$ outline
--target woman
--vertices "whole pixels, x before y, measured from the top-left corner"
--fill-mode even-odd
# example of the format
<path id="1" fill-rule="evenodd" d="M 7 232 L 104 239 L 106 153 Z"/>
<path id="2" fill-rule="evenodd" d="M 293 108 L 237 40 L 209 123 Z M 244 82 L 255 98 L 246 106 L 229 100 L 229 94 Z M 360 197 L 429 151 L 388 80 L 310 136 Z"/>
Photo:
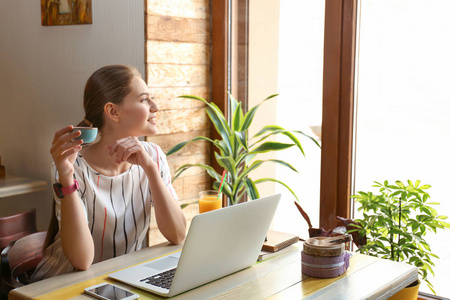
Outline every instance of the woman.
<path id="1" fill-rule="evenodd" d="M 151 205 L 154 207 L 157 224 L 161 232 L 170 243 L 179 244 L 185 239 L 186 222 L 170 180 L 170 173 L 166 158 L 159 146 L 148 142 L 140 142 L 137 137 L 151 135 L 157 133 L 156 120 L 157 105 L 150 99 L 148 87 L 135 68 L 122 65 L 111 65 L 102 68 L 93 73 L 86 83 L 84 98 L 85 119 L 78 126 L 93 126 L 99 129 L 99 141 L 82 149 L 82 140 L 73 140 L 81 134 L 70 125 L 63 128 L 55 133 L 50 152 L 54 162 L 52 166 L 52 183 L 56 185 L 54 196 L 54 224 L 49 227 L 44 255 L 33 276 L 34 281 L 76 270 L 85 270 L 95 263 L 140 249 L 148 231 L 150 220 Z M 61 196 L 61 190 L 67 191 Z"/>

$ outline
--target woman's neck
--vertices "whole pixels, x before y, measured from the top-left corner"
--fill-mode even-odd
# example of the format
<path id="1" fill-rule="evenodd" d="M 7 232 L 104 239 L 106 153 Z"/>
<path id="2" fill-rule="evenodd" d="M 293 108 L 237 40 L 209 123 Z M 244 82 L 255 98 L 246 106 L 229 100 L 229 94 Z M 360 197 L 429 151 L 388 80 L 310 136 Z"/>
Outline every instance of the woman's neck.
<path id="1" fill-rule="evenodd" d="M 131 166 L 131 164 L 127 162 L 119 163 L 119 164 L 115 162 L 115 158 L 109 156 L 109 150 L 106 146 L 111 145 L 117 140 L 115 139 L 110 139 L 102 137 L 99 142 L 90 145 L 82 150 L 81 154 L 89 165 L 96 171 L 103 175 L 108 176 L 116 176 L 121 174 L 127 171 Z"/>

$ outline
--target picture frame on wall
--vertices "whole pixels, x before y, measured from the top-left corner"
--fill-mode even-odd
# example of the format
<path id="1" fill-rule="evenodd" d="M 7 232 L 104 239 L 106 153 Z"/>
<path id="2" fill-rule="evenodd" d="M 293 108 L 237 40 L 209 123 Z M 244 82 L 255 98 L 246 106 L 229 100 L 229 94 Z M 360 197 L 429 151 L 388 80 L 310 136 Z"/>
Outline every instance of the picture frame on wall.
<path id="1" fill-rule="evenodd" d="M 41 0 L 41 20 L 43 26 L 70 25 L 92 24 L 92 0 Z"/>

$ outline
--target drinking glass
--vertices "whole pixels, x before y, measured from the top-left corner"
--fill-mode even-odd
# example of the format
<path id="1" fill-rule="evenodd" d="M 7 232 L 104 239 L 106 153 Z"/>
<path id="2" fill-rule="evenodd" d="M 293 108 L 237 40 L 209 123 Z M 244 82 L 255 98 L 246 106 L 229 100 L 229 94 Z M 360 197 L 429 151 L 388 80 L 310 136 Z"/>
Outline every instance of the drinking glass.
<path id="1" fill-rule="evenodd" d="M 207 212 L 213 210 L 217 209 L 222 208 L 222 197 L 218 197 L 218 191 L 212 190 L 207 190 L 199 192 L 199 213 Z"/>

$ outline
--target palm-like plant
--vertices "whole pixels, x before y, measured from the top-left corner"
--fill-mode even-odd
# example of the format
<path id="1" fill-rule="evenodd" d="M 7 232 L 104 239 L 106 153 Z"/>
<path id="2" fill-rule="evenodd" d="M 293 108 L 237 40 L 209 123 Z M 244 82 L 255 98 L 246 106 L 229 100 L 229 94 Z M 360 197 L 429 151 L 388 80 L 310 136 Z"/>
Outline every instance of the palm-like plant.
<path id="1" fill-rule="evenodd" d="M 282 160 L 273 159 L 265 160 L 255 160 L 256 154 L 283 150 L 295 146 L 305 155 L 302 145 L 295 134 L 307 137 L 320 147 L 317 141 L 310 136 L 300 131 L 289 131 L 279 126 L 273 125 L 264 126 L 257 134 L 249 138 L 248 131 L 258 109 L 262 103 L 277 96 L 277 94 L 271 95 L 244 114 L 241 104 L 229 93 L 231 105 L 232 118 L 229 124 L 223 113 L 215 104 L 211 103 L 200 97 L 188 95 L 179 97 L 203 101 L 206 105 L 207 115 L 221 137 L 221 140 L 215 140 L 202 136 L 198 136 L 188 141 L 181 142 L 168 151 L 167 156 L 180 150 L 189 143 L 199 141 L 207 141 L 212 143 L 216 149 L 214 156 L 218 164 L 225 169 L 228 175 L 223 185 L 223 191 L 227 196 L 231 205 L 241 202 L 246 193 L 252 199 L 260 198 L 256 185 L 263 182 L 275 182 L 283 185 L 293 194 L 298 202 L 298 197 L 292 189 L 281 181 L 273 178 L 263 178 L 253 181 L 248 175 L 265 163 L 270 162 L 280 164 L 294 171 L 298 172 L 292 165 Z M 186 164 L 177 169 L 174 180 L 180 176 L 184 171 L 192 167 L 201 167 L 214 179 L 213 188 L 218 190 L 222 176 L 207 164 Z M 270 141 L 266 141 L 268 137 L 281 134 L 288 137 L 292 143 L 285 143 Z"/>

